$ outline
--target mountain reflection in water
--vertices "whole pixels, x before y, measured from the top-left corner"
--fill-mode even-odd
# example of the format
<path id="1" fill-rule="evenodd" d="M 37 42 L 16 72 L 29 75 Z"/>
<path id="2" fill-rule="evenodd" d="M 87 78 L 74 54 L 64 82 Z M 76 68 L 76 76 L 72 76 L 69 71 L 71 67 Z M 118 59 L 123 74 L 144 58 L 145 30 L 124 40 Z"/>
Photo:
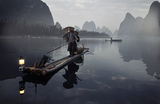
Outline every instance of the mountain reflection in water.
<path id="1" fill-rule="evenodd" d="M 129 39 L 125 38 L 123 42 L 119 44 L 119 51 L 121 54 L 124 60 L 124 61 L 128 62 L 134 60 L 139 60 L 143 61 L 147 68 L 146 69 L 147 73 L 152 76 L 158 79 L 160 79 L 160 49 L 159 44 L 160 46 L 160 37 L 156 36 L 152 36 L 146 37 L 145 36 L 142 38 L 140 38 L 136 37 L 138 38 L 133 37 Z"/>

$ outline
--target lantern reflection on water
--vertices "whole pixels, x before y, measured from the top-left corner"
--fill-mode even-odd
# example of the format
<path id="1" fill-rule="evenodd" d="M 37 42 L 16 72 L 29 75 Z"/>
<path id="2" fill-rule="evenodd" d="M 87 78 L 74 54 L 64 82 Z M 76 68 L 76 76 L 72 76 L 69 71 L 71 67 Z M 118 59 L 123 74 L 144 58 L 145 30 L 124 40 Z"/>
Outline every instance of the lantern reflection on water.
<path id="1" fill-rule="evenodd" d="M 19 84 L 19 93 L 20 95 L 24 95 L 25 91 L 25 82 L 24 81 L 20 81 Z"/>

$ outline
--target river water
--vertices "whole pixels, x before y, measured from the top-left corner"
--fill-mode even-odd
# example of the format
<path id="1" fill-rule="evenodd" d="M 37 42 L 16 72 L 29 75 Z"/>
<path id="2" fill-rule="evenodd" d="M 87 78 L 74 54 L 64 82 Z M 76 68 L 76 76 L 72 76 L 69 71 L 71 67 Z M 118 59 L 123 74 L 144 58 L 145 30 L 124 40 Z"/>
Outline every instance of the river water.
<path id="1" fill-rule="evenodd" d="M 3 104 L 69 104 L 160 104 L 160 85 L 159 81 L 160 77 L 159 75 L 160 71 L 159 69 L 160 57 L 159 39 L 145 39 L 145 41 L 133 40 L 135 39 L 129 40 L 125 39 L 121 42 L 115 42 L 105 41 L 105 39 L 81 39 L 81 43 L 83 43 L 86 48 L 89 48 L 90 52 L 84 55 L 82 63 L 73 63 L 70 65 L 66 66 L 66 70 L 71 70 L 71 72 L 68 72 L 62 69 L 55 74 L 51 76 L 46 80 L 41 82 L 42 81 L 27 80 L 23 83 L 23 87 L 25 90 L 24 96 L 19 94 L 19 90 L 22 85 L 21 83 L 23 79 L 18 69 L 18 57 L 23 56 L 26 60 L 26 65 L 33 65 L 34 61 L 39 61 L 42 56 L 48 51 L 64 43 L 60 39 L 48 38 L 28 39 L 12 38 L 10 39 L 0 39 L 0 45 L 1 49 L 0 54 L 1 59 L 0 62 L 0 103 Z M 65 46 L 57 50 L 49 55 L 55 60 L 59 58 L 64 57 L 68 55 L 66 46 Z"/>

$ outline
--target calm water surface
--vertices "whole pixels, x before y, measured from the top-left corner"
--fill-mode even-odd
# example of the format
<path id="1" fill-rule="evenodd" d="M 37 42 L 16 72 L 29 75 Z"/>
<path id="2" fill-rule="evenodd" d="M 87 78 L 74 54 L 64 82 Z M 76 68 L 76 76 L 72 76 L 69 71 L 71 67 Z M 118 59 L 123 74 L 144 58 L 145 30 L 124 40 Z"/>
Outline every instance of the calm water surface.
<path id="1" fill-rule="evenodd" d="M 132 41 L 124 41 L 120 43 L 112 43 L 108 42 L 103 39 L 81 39 L 84 46 L 90 49 L 90 53 L 85 55 L 83 63 L 73 63 L 65 68 L 67 69 L 71 69 L 70 76 L 69 78 L 64 77 L 67 75 L 66 71 L 62 69 L 54 75 L 49 77 L 46 81 L 40 82 L 42 81 L 37 82 L 30 80 L 25 82 L 25 91 L 24 95 L 19 95 L 19 87 L 21 86 L 19 82 L 22 81 L 22 77 L 18 71 L 17 62 L 19 55 L 25 56 L 28 65 L 30 65 L 41 57 L 47 51 L 54 48 L 63 43 L 60 39 L 1 39 L 0 44 L 1 49 L 0 56 L 1 58 L 0 63 L 1 69 L 0 78 L 0 103 L 3 104 L 54 104 L 160 104 L 160 95 L 159 70 L 159 63 L 160 55 L 158 46 L 160 42 L 159 40 L 153 42 L 149 40 L 138 44 L 141 44 L 136 46 L 137 41 L 132 43 Z M 57 59 L 68 55 L 66 51 L 66 47 L 64 47 L 50 54 L 53 59 Z M 156 47 L 153 49 L 159 52 L 152 53 L 148 48 L 149 44 L 154 46 L 151 48 Z M 70 81 L 70 85 L 66 85 L 67 81 Z"/>

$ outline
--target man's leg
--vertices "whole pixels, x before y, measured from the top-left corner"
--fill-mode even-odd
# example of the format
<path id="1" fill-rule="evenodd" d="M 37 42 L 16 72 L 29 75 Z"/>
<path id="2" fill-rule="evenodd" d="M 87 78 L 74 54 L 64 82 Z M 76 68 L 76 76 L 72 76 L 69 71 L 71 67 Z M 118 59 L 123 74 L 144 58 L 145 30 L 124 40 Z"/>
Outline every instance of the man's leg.
<path id="1" fill-rule="evenodd" d="M 72 54 L 72 47 L 71 43 L 68 43 L 68 50 L 71 57 Z"/>
<path id="2" fill-rule="evenodd" d="M 74 56 L 74 54 L 75 48 L 74 50 L 75 46 L 74 48 L 74 43 L 71 43 L 71 55 Z"/>

